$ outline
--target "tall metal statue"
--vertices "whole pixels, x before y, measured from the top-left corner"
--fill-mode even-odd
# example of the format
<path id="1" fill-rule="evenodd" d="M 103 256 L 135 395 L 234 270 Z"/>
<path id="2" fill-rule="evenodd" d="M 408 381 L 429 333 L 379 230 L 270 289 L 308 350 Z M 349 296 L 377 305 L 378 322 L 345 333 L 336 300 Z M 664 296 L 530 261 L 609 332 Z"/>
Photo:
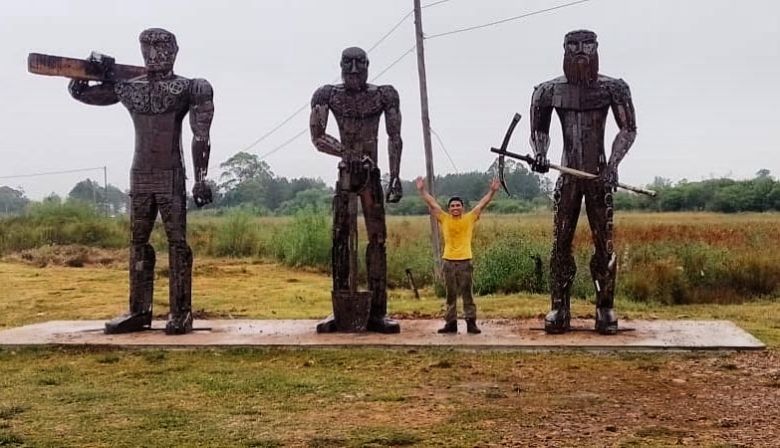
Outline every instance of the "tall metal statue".
<path id="1" fill-rule="evenodd" d="M 386 226 L 380 170 L 377 164 L 377 136 L 380 117 L 384 112 L 389 148 L 390 183 L 386 197 L 387 202 L 398 202 L 402 196 L 399 174 L 402 143 L 400 132 L 401 118 L 398 92 L 390 85 L 377 86 L 367 83 L 369 62 L 366 52 L 358 47 L 344 49 L 341 59 L 342 84 L 321 86 L 314 94 L 311 103 L 310 129 L 312 141 L 317 150 L 341 158 L 334 202 L 332 262 L 333 280 L 333 316 L 317 325 L 317 332 L 349 331 L 375 331 L 385 333 L 397 333 L 401 330 L 397 322 L 387 318 Z M 357 197 L 361 202 L 368 238 L 366 253 L 366 264 L 368 291 L 357 291 Z M 341 141 L 325 132 L 330 111 L 336 117 Z"/>
<path id="2" fill-rule="evenodd" d="M 110 58 L 93 54 L 87 61 L 30 54 L 30 72 L 71 77 L 69 91 L 73 98 L 86 104 L 104 106 L 121 102 L 129 111 L 135 127 L 135 151 L 130 175 L 131 219 L 130 282 L 129 312 L 106 323 L 105 332 L 111 334 L 143 330 L 151 327 L 155 253 L 148 241 L 159 211 L 169 243 L 170 283 L 170 312 L 165 330 L 167 334 L 183 334 L 191 331 L 193 322 L 191 300 L 192 254 L 186 240 L 186 206 L 185 171 L 181 143 L 182 118 L 188 113 L 193 134 L 192 147 L 195 181 L 193 195 L 196 205 L 201 206 L 212 201 L 212 193 L 206 181 L 210 149 L 210 129 L 214 111 L 212 86 L 205 80 L 184 78 L 174 74 L 173 69 L 178 48 L 175 36 L 165 29 L 154 28 L 143 31 L 139 37 L 145 68 L 118 65 Z M 89 80 L 99 81 L 90 86 Z"/>
<path id="3" fill-rule="evenodd" d="M 615 334 L 618 328 L 618 321 L 614 308 L 614 294 L 617 263 L 613 245 L 613 192 L 618 183 L 618 166 L 634 142 L 636 135 L 635 113 L 627 82 L 598 74 L 597 35 L 593 31 L 579 30 L 567 33 L 564 40 L 564 75 L 536 86 L 532 97 L 530 142 L 536 156 L 531 169 L 543 173 L 551 167 L 547 155 L 550 141 L 549 134 L 552 112 L 556 111 L 561 122 L 564 143 L 561 166 L 599 175 L 596 179 L 584 179 L 563 173 L 558 177 L 554 194 L 554 241 L 551 258 L 551 310 L 545 318 L 545 332 L 558 333 L 568 331 L 570 324 L 570 291 L 577 267 L 571 249 L 583 198 L 595 248 L 590 264 L 590 268 L 596 291 L 596 311 L 595 328 L 601 334 Z M 605 157 L 604 140 L 606 120 L 610 107 L 620 130 L 613 142 L 609 159 Z"/>

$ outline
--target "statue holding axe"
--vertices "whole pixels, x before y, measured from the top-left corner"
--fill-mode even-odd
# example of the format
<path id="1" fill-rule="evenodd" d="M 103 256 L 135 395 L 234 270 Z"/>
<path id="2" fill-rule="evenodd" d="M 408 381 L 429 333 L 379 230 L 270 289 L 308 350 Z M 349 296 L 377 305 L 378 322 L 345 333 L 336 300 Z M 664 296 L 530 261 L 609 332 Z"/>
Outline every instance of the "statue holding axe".
<path id="1" fill-rule="evenodd" d="M 212 201 L 212 192 L 205 181 L 210 153 L 210 129 L 214 111 L 212 86 L 205 80 L 185 78 L 174 74 L 173 68 L 178 49 L 175 36 L 167 30 L 152 28 L 143 31 L 139 37 L 145 68 L 115 64 L 113 58 L 93 53 L 87 60 L 81 60 L 36 54 L 29 54 L 28 69 L 31 73 L 72 78 L 68 90 L 74 99 L 89 105 L 105 106 L 121 102 L 129 111 L 135 127 L 135 151 L 130 175 L 131 219 L 130 280 L 129 312 L 106 323 L 105 333 L 123 333 L 143 330 L 151 327 L 155 252 L 149 240 L 157 215 L 161 215 L 169 245 L 170 283 L 170 312 L 165 330 L 169 334 L 182 334 L 192 331 L 191 291 L 192 253 L 186 241 L 186 206 L 185 171 L 181 143 L 181 127 L 184 116 L 188 113 L 193 134 L 192 147 L 195 182 L 192 195 L 197 206 L 202 206 Z"/>
<path id="2" fill-rule="evenodd" d="M 561 171 L 554 192 L 554 240 L 551 258 L 551 311 L 545 316 L 545 331 L 549 333 L 562 333 L 570 329 L 570 291 L 576 272 L 575 260 L 572 254 L 572 244 L 581 207 L 584 200 L 595 248 L 589 265 L 596 290 L 596 310 L 595 329 L 602 334 L 615 334 L 618 329 L 618 320 L 614 308 L 614 295 L 617 261 L 613 244 L 613 191 L 618 187 L 645 194 L 655 195 L 650 191 L 618 183 L 618 165 L 631 147 L 636 137 L 636 119 L 629 86 L 623 81 L 598 74 L 598 46 L 596 34 L 586 30 L 568 32 L 564 39 L 564 75 L 536 86 L 532 97 L 530 142 L 534 152 L 533 157 L 511 153 L 505 150 L 509 134 L 519 120 L 519 115 L 515 116 L 502 148 L 491 150 L 499 154 L 499 167 L 507 156 L 530 162 L 532 170 L 543 173 L 552 168 Z M 561 165 L 553 165 L 548 161 L 549 133 L 553 109 L 561 121 L 564 144 Z M 606 118 L 611 108 L 620 131 L 613 142 L 609 159 L 605 157 L 604 140 Z"/>

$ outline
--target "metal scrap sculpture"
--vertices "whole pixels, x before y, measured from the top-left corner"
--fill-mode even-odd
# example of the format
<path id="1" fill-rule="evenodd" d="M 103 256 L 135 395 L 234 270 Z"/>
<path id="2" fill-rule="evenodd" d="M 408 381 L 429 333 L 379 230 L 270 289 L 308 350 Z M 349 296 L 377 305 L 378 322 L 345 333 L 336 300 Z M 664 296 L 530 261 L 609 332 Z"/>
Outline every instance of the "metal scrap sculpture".
<path id="1" fill-rule="evenodd" d="M 618 185 L 618 166 L 634 142 L 636 135 L 635 113 L 628 85 L 622 80 L 600 75 L 598 69 L 597 35 L 593 31 L 579 30 L 566 34 L 564 41 L 564 75 L 536 86 L 532 97 L 530 142 L 535 154 L 532 170 L 545 173 L 551 166 L 547 158 L 552 111 L 556 111 L 561 122 L 564 143 L 561 166 L 597 174 L 595 179 L 579 178 L 563 172 L 558 178 L 554 194 L 554 242 L 551 257 L 551 310 L 545 318 L 545 332 L 560 333 L 570 329 L 570 290 L 575 276 L 576 266 L 572 251 L 572 244 L 583 197 L 595 247 L 590 263 L 591 274 L 596 288 L 596 309 L 595 328 L 601 334 L 615 334 L 618 329 L 618 320 L 614 308 L 614 295 L 617 261 L 613 244 L 613 191 Z M 613 142 L 609 159 L 605 158 L 604 141 L 606 120 L 610 107 L 620 130 Z"/>
<path id="2" fill-rule="evenodd" d="M 386 228 L 380 170 L 377 165 L 377 136 L 380 117 L 384 112 L 389 149 L 390 182 L 386 198 L 389 203 L 398 202 L 402 196 L 399 174 L 402 143 L 400 132 L 401 118 L 398 92 L 390 85 L 377 86 L 367 83 L 369 62 L 366 52 L 358 47 L 344 49 L 341 59 L 342 84 L 321 86 L 314 94 L 311 103 L 310 128 L 312 141 L 317 150 L 340 158 L 338 179 L 334 199 L 332 262 L 333 282 L 333 315 L 317 325 L 317 332 L 351 332 L 372 331 L 397 334 L 400 330 L 398 323 L 387 318 Z M 357 240 L 357 198 L 361 201 L 368 237 L 366 252 L 366 264 L 368 291 L 358 291 Z M 341 141 L 325 132 L 330 111 L 336 117 Z"/>
<path id="3" fill-rule="evenodd" d="M 195 178 L 193 197 L 196 205 L 202 206 L 212 201 L 212 193 L 206 182 L 207 169 L 210 152 L 210 129 L 214 111 L 212 86 L 205 80 L 184 78 L 174 74 L 173 68 L 178 49 L 175 36 L 166 30 L 155 28 L 143 31 L 139 37 L 145 68 L 114 64 L 113 58 L 93 54 L 86 61 L 31 53 L 28 63 L 31 73 L 70 77 L 69 91 L 73 98 L 86 104 L 104 106 L 121 102 L 129 111 L 135 127 L 135 151 L 130 176 L 131 218 L 130 281 L 129 312 L 106 323 L 105 332 L 109 334 L 140 331 L 151 327 L 155 253 L 148 241 L 159 211 L 169 243 L 170 283 L 170 312 L 165 329 L 167 334 L 182 334 L 192 331 L 191 285 L 192 269 L 192 252 L 186 241 L 186 203 L 185 172 L 181 143 L 181 127 L 184 116 L 188 113 L 193 134 L 192 149 Z M 88 81 L 99 81 L 92 86 Z"/>

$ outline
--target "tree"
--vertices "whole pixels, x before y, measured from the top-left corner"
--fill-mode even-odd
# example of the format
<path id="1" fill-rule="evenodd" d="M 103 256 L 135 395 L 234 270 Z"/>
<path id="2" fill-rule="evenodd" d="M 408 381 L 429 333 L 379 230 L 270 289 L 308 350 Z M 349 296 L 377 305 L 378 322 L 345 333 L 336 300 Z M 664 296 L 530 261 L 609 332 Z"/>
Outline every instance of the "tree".
<path id="1" fill-rule="evenodd" d="M 30 201 L 25 195 L 23 189 L 20 188 L 16 189 L 6 186 L 0 186 L 0 214 L 4 214 L 21 213 Z"/>
<path id="2" fill-rule="evenodd" d="M 267 163 L 259 159 L 257 155 L 241 151 L 237 153 L 224 162 L 219 165 L 223 172 L 220 176 L 221 183 L 219 186 L 222 190 L 228 191 L 234 189 L 239 184 L 250 181 L 266 181 L 271 179 L 275 176 Z"/>

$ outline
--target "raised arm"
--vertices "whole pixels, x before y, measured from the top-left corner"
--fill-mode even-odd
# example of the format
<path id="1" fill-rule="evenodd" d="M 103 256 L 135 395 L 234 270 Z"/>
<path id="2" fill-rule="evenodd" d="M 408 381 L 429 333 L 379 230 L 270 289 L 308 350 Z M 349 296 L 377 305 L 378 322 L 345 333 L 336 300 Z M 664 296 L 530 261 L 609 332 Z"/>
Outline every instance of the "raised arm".
<path id="1" fill-rule="evenodd" d="M 328 103 L 332 87 L 333 86 L 327 85 L 318 89 L 314 94 L 311 101 L 310 126 L 310 133 L 312 142 L 318 151 L 338 157 L 342 156 L 343 148 L 340 141 L 334 137 L 326 133 L 329 113 L 329 108 Z"/>
<path id="2" fill-rule="evenodd" d="M 195 185 L 193 189 L 193 197 L 197 206 L 202 206 L 212 201 L 212 193 L 206 182 L 210 152 L 210 129 L 214 114 L 213 93 L 212 86 L 204 79 L 192 79 L 190 87 L 190 125 L 193 133 L 192 146 L 192 152 L 195 175 Z"/>
<path id="3" fill-rule="evenodd" d="M 530 124 L 531 128 L 530 139 L 530 144 L 534 152 L 535 160 L 531 167 L 533 171 L 543 173 L 549 171 L 549 161 L 547 157 L 550 142 L 549 133 L 550 126 L 553 109 L 552 104 L 552 97 L 553 83 L 547 82 L 535 87 L 532 97 L 530 112 Z"/>
<path id="4" fill-rule="evenodd" d="M 634 108 L 629 87 L 621 78 L 611 83 L 609 87 L 611 98 L 611 105 L 613 113 L 619 129 L 618 133 L 613 141 L 611 154 L 605 171 L 601 173 L 602 179 L 614 188 L 618 182 L 618 166 L 633 144 L 637 134 L 636 120 Z"/>
<path id="5" fill-rule="evenodd" d="M 499 180 L 494 178 L 491 182 L 489 186 L 489 190 L 480 200 L 477 204 L 472 211 L 478 218 L 484 209 L 492 200 L 498 190 L 499 190 L 500 186 Z"/>
<path id="6" fill-rule="evenodd" d="M 441 207 L 433 196 L 427 191 L 424 178 L 418 177 L 415 182 L 419 193 L 421 197 L 428 207 L 431 215 L 436 216 L 444 212 Z"/>
<path id="7" fill-rule="evenodd" d="M 387 202 L 398 202 L 402 196 L 402 192 L 400 178 L 400 164 L 403 145 L 401 134 L 401 124 L 402 120 L 400 110 L 400 101 L 398 93 L 394 87 L 388 85 L 379 87 L 384 106 L 385 116 L 386 131 L 388 135 L 388 150 L 390 182 L 387 195 Z"/>

